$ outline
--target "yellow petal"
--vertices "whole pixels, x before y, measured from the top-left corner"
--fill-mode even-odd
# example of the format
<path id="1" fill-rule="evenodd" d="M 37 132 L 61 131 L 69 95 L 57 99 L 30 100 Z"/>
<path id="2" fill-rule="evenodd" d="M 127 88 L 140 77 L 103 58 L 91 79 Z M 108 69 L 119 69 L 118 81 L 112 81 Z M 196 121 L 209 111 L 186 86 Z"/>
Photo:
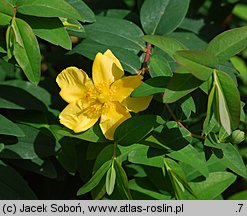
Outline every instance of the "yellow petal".
<path id="1" fill-rule="evenodd" d="M 109 58 L 115 63 L 118 68 L 122 70 L 122 72 L 118 74 L 116 74 L 116 78 L 119 79 L 123 76 L 124 73 L 123 70 L 122 66 L 120 62 L 110 50 L 108 49 L 103 55 L 108 57 Z"/>
<path id="2" fill-rule="evenodd" d="M 60 123 L 72 130 L 76 133 L 84 131 L 88 129 L 94 125 L 100 117 L 102 105 L 93 101 L 86 103 L 82 100 L 77 100 L 67 105 L 63 111 L 59 114 Z"/>
<path id="3" fill-rule="evenodd" d="M 87 89 L 94 87 L 92 81 L 84 71 L 79 69 L 75 67 L 69 67 L 65 69 L 57 76 L 56 81 L 61 89 L 60 93 L 61 97 L 67 102 L 70 103 L 81 98 L 84 96 Z"/>
<path id="4" fill-rule="evenodd" d="M 127 109 L 118 102 L 110 102 L 108 103 L 107 103 L 103 106 L 102 113 L 100 121 L 100 126 L 103 133 L 107 139 L 112 140 L 114 139 L 114 133 L 116 129 L 120 124 L 126 120 L 131 117 Z"/>
<path id="5" fill-rule="evenodd" d="M 129 96 L 133 91 L 136 88 L 143 82 L 141 81 L 143 77 L 141 75 L 137 75 L 135 76 L 131 76 L 125 77 L 121 79 L 118 80 L 111 85 L 111 89 L 113 93 L 114 91 L 114 97 L 113 95 L 114 100 L 119 101 L 120 103 Z"/>
<path id="6" fill-rule="evenodd" d="M 104 82 L 108 85 L 109 85 L 114 82 L 114 81 L 119 79 L 123 76 L 124 72 L 120 63 L 113 54 L 109 51 L 108 51 L 103 55 L 102 53 L 98 53 L 96 56 L 93 64 L 92 73 L 93 80 L 95 84 L 99 84 L 103 82 Z"/>
<path id="7" fill-rule="evenodd" d="M 136 98 L 130 97 L 126 98 L 122 103 L 124 105 L 128 108 L 129 111 L 137 113 L 138 112 L 145 110 L 149 105 L 152 99 L 152 96 L 148 96 L 146 97 L 140 97 Z"/>

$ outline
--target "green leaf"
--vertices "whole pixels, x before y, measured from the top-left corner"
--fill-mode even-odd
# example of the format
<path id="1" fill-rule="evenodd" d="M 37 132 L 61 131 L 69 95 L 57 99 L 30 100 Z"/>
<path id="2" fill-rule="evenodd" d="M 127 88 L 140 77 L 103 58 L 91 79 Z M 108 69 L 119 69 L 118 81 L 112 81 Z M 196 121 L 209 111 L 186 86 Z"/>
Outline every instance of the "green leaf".
<path id="1" fill-rule="evenodd" d="M 143 195 L 147 197 L 147 199 L 167 200 L 170 200 L 171 198 L 171 196 L 169 195 L 163 194 L 156 191 L 155 192 L 155 188 L 151 187 L 150 182 L 145 178 L 142 178 L 138 179 L 133 179 L 129 181 L 129 187 L 131 191 L 133 191 L 133 196 L 135 199 L 135 194 L 134 192 L 137 192 L 141 194 L 141 196 L 139 199 L 143 198 Z"/>
<path id="2" fill-rule="evenodd" d="M 215 67 L 218 62 L 217 63 L 217 58 L 212 54 L 206 51 L 176 51 L 174 55 L 175 60 L 181 65 L 185 67 L 187 71 L 188 71 L 197 78 L 204 81 L 208 80 L 211 75 L 212 75 L 213 71 L 213 69 L 209 67 Z"/>
<path id="3" fill-rule="evenodd" d="M 176 51 L 181 50 L 185 50 L 186 48 L 183 44 L 174 39 L 170 37 L 165 36 L 151 35 L 146 35 L 142 37 L 143 40 L 154 45 L 159 48 L 165 52 L 170 56 L 173 57 L 173 55 Z"/>
<path id="4" fill-rule="evenodd" d="M 39 84 L 38 83 L 40 79 L 41 61 L 41 57 L 38 42 L 30 26 L 24 21 L 20 19 L 16 18 L 14 23 L 13 25 L 13 29 L 15 34 L 15 38 L 16 40 L 14 46 L 14 55 L 16 60 L 20 66 L 23 70 L 25 74 L 30 81 L 35 84 Z"/>
<path id="5" fill-rule="evenodd" d="M 170 66 L 167 60 L 161 56 L 159 55 L 152 55 L 149 60 L 149 72 L 151 76 L 151 77 L 155 78 L 154 77 L 164 76 L 169 77 L 173 74 Z"/>
<path id="6" fill-rule="evenodd" d="M 202 83 L 203 82 L 192 75 L 188 73 L 181 74 L 175 73 L 173 77 L 172 77 L 165 90 L 163 98 L 163 102 L 166 103 L 171 103 L 175 102 L 186 95 L 190 93 L 199 87 Z"/>
<path id="7" fill-rule="evenodd" d="M 236 180 L 236 176 L 234 174 L 227 172 L 212 172 L 214 173 L 210 173 L 208 178 L 206 178 L 206 180 L 199 182 L 193 182 L 189 183 L 189 184 L 197 196 L 198 199 L 203 200 L 212 200 L 214 199 L 223 192 Z"/>
<path id="8" fill-rule="evenodd" d="M 206 165 L 206 161 L 204 157 L 191 145 L 190 144 L 180 150 L 169 153 L 168 156 L 174 159 L 185 163 L 190 165 L 200 172 L 200 173 L 206 177 L 210 174 Z"/>
<path id="9" fill-rule="evenodd" d="M 6 39 L 6 35 L 0 35 L 0 53 L 7 53 Z M 5 65 L 11 65 L 13 69 L 14 66 L 6 61 L 2 59 L 0 59 L 0 73 L 2 74 L 0 79 L 3 80 L 2 77 L 3 77 L 3 73 L 5 73 L 5 72 L 2 67 Z"/>
<path id="10" fill-rule="evenodd" d="M 0 134 L 10 135 L 22 137 L 22 136 L 26 136 L 25 135 L 21 129 L 14 123 L 0 114 Z"/>
<path id="11" fill-rule="evenodd" d="M 180 106 L 183 112 L 188 119 L 191 115 L 191 112 L 196 113 L 196 106 L 192 96 L 188 96 L 183 98 L 185 99 L 181 101 L 181 105 Z"/>
<path id="12" fill-rule="evenodd" d="M 202 39 L 197 35 L 191 32 L 182 32 L 178 31 L 180 32 L 172 32 L 169 36 L 174 39 L 181 43 L 189 49 L 194 50 L 204 50 L 206 49 L 208 44 Z"/>
<path id="13" fill-rule="evenodd" d="M 100 151 L 98 152 L 97 153 L 93 168 L 93 174 L 107 161 L 112 159 L 112 157 L 114 150 L 114 145 L 112 144 L 105 146 L 105 144 L 102 144 L 104 145 L 97 148 L 100 148 Z M 119 154 L 118 147 L 116 151 L 116 156 L 120 155 Z M 96 151 L 95 149 L 94 151 Z"/>
<path id="14" fill-rule="evenodd" d="M 181 1 L 179 0 L 154 0 L 156 1 L 149 0 L 145 0 L 141 8 L 140 15 L 141 23 L 143 27 L 143 28 L 147 34 L 167 34 L 175 30 L 180 24 L 184 18 L 188 10 L 190 1 L 188 0 Z"/>
<path id="15" fill-rule="evenodd" d="M 24 91 L 31 95 L 40 101 L 47 106 L 47 107 L 51 105 L 51 96 L 49 92 L 45 89 L 39 86 L 37 86 L 27 81 L 21 80 L 9 80 L 1 83 L 1 85 L 8 87 L 10 87 L 10 88 L 5 90 L 11 91 L 11 86 L 12 87 L 14 87 L 16 91 L 19 91 L 19 93 L 15 92 L 19 95 L 22 96 L 22 101 L 25 101 L 24 96 L 25 95 L 21 95 L 21 92 Z M 38 102 L 32 101 L 30 102 L 38 104 Z M 7 98 L 10 100 L 12 95 Z M 33 107 L 35 107 L 35 104 L 32 104 Z M 31 98 L 26 98 L 29 100 L 31 100 Z M 6 98 L 3 96 L 2 96 L 2 97 Z"/>
<path id="16" fill-rule="evenodd" d="M 32 28 L 35 35 L 51 43 L 62 47 L 66 49 L 70 49 L 72 48 L 72 44 L 69 36 L 68 33 L 62 23 L 58 18 L 45 18 L 39 17 L 25 16 L 24 19 L 31 27 Z"/>
<path id="17" fill-rule="evenodd" d="M 78 37 L 79 38 L 84 38 L 85 36 L 85 30 L 82 24 L 78 21 L 74 19 L 60 18 L 61 22 L 62 21 L 65 28 L 69 34 L 69 35 Z"/>
<path id="18" fill-rule="evenodd" d="M 37 199 L 37 198 L 27 183 L 22 177 L 20 174 L 19 174 L 12 168 L 1 161 L 0 162 L 0 174 L 1 172 L 0 179 L 0 188 L 1 186 L 0 195 L 0 199 L 2 200 L 13 199 L 17 200 L 22 199 L 27 199 L 32 200 Z"/>
<path id="19" fill-rule="evenodd" d="M 138 52 L 142 50 L 145 50 L 145 45 L 141 38 L 143 36 L 143 32 L 141 30 L 138 26 L 131 22 L 126 20 L 118 19 L 103 17 L 97 17 L 95 23 L 88 25 L 84 26 L 86 32 L 87 38 L 107 46 L 113 46 L 122 48 L 134 51 L 134 52 Z"/>
<path id="20" fill-rule="evenodd" d="M 0 85 L 0 108 L 14 109 L 23 110 L 27 109 L 30 110 L 36 110 L 40 111 L 45 112 L 47 111 L 47 107 L 43 102 L 43 101 L 49 103 L 49 101 L 50 95 L 43 89 L 30 83 L 24 81 L 18 80 L 11 80 L 13 81 L 3 82 Z M 18 95 L 18 97 L 15 96 Z M 38 98 L 35 97 L 37 96 Z"/>
<path id="21" fill-rule="evenodd" d="M 95 22 L 95 16 L 93 12 L 83 1 L 79 0 L 66 0 L 69 4 L 73 6 L 79 13 L 81 17 L 81 21 L 86 22 Z"/>
<path id="22" fill-rule="evenodd" d="M 142 178 L 147 177 L 147 174 L 145 170 L 146 167 L 145 167 L 141 165 L 130 163 L 131 164 L 126 164 L 125 167 L 125 169 L 128 174 L 128 177 L 129 175 L 131 179 L 133 177 L 136 178 Z"/>
<path id="23" fill-rule="evenodd" d="M 163 156 L 158 155 L 157 156 L 155 151 L 150 150 L 149 146 L 143 145 L 140 144 L 139 147 L 129 152 L 128 157 L 128 161 L 132 163 L 145 165 L 148 166 L 157 167 L 162 168 L 164 165 L 163 160 Z"/>
<path id="24" fill-rule="evenodd" d="M 158 93 L 163 93 L 167 84 L 169 80 L 168 78 L 164 77 L 154 77 L 149 79 L 144 82 L 139 86 L 132 92 L 131 96 L 136 97 L 140 97 L 149 96 Z"/>
<path id="25" fill-rule="evenodd" d="M 71 51 L 67 54 L 72 54 L 76 53 L 84 56 L 92 60 L 94 60 L 95 57 L 98 52 L 102 52 L 103 53 L 108 49 L 110 49 L 119 60 L 120 61 L 122 65 L 124 70 L 129 72 L 135 75 L 140 68 L 141 64 L 139 57 L 133 52 L 129 50 L 118 47 L 116 47 L 105 45 L 99 44 L 91 40 L 85 39 L 87 40 L 84 40 L 79 44 Z"/>
<path id="26" fill-rule="evenodd" d="M 75 133 L 72 131 L 66 128 L 60 129 L 55 131 L 55 133 L 59 134 L 59 135 L 71 137 L 75 138 L 92 142 L 105 142 L 107 141 L 102 132 L 99 126 L 99 125 L 95 124 L 97 125 L 95 125 L 86 131 L 81 133 Z"/>
<path id="27" fill-rule="evenodd" d="M 247 21 L 247 5 L 245 4 L 238 3 L 234 8 L 232 12 L 234 15 L 246 21 Z"/>
<path id="28" fill-rule="evenodd" d="M 132 195 L 131 197 L 130 191 L 128 185 L 128 179 L 126 174 L 123 168 L 117 159 L 116 161 L 115 159 L 114 166 L 114 167 L 116 171 L 116 187 L 118 194 L 119 195 L 120 195 L 122 199 L 125 199 L 132 200 Z"/>
<path id="29" fill-rule="evenodd" d="M 247 200 L 247 190 L 243 190 L 245 191 L 241 191 L 232 195 L 229 197 L 228 196 L 228 200 Z"/>
<path id="30" fill-rule="evenodd" d="M 232 130 L 236 129 L 238 127 L 240 119 L 240 95 L 238 90 L 235 84 L 231 78 L 225 73 L 220 71 L 215 71 L 214 74 L 215 83 L 218 96 L 217 100 L 219 108 L 219 111 L 218 109 L 221 124 L 224 128 L 228 134 L 230 134 Z"/>
<path id="31" fill-rule="evenodd" d="M 0 20 L 0 26 L 4 26 L 9 25 L 12 19 L 12 17 L 1 12 L 0 13 L 0 18 L 1 22 Z"/>
<path id="32" fill-rule="evenodd" d="M 29 126 L 18 124 L 18 127 L 25 133 L 25 137 L 17 137 L 7 136 L 1 137 L 1 143 L 5 144 L 4 150 L 0 152 L 0 158 L 19 159 L 32 159 L 40 157 L 45 157 L 54 155 L 57 150 L 58 145 L 57 144 L 54 137 L 53 136 L 47 129 L 43 129 L 39 130 Z"/>
<path id="33" fill-rule="evenodd" d="M 112 162 L 112 160 L 108 160 L 110 161 L 105 162 L 96 172 L 89 181 L 78 190 L 77 194 L 78 196 L 86 193 L 90 191 L 98 185 L 101 180 L 105 175 L 111 166 Z"/>
<path id="34" fill-rule="evenodd" d="M 11 163 L 15 166 L 19 167 L 22 169 L 38 174 L 43 176 L 49 178 L 53 179 L 58 177 L 58 175 L 54 164 L 53 163 L 52 159 L 48 158 L 35 158 L 31 160 L 24 159 L 26 160 L 19 159 L 21 160 L 15 159 L 16 160 L 11 160 Z"/>
<path id="35" fill-rule="evenodd" d="M 106 16 L 109 17 L 123 19 L 131 13 L 131 10 L 127 9 L 108 9 L 106 13 Z"/>
<path id="36" fill-rule="evenodd" d="M 5 74 L 5 75 L 9 74 L 13 74 L 15 69 L 15 66 L 12 64 L 4 60 L 0 59 L 0 74 L 3 74 L 1 75 Z M 3 81 L 6 79 L 1 79 L 1 81 Z"/>
<path id="37" fill-rule="evenodd" d="M 242 80 L 245 85 L 247 85 L 247 66 L 244 60 L 241 58 L 237 56 L 235 56 L 231 58 L 231 62 L 234 66 L 239 72 L 240 74 L 239 73 L 239 78 Z"/>
<path id="38" fill-rule="evenodd" d="M 14 6 L 12 5 L 11 4 L 8 0 L 0 0 L 1 7 L 0 8 L 0 14 L 9 15 L 11 18 L 14 14 Z M 2 21 L 0 18 L 1 22 L 2 22 Z"/>
<path id="39" fill-rule="evenodd" d="M 247 27 L 242 27 L 238 28 L 235 28 L 224 32 L 218 35 L 212 40 L 210 42 L 207 48 L 207 50 L 214 54 L 218 59 L 220 63 L 224 62 L 230 59 L 230 58 L 238 53 L 244 49 L 247 45 Z"/>
<path id="40" fill-rule="evenodd" d="M 9 25 L 6 31 L 6 41 L 7 55 L 7 59 L 11 59 L 13 55 L 14 50 L 15 36 L 14 32 L 13 25 Z"/>
<path id="41" fill-rule="evenodd" d="M 207 107 L 207 112 L 206 117 L 203 124 L 203 133 L 207 135 L 208 134 L 211 132 L 217 123 L 217 120 L 215 115 L 216 97 L 216 88 L 214 84 L 211 90 L 208 98 Z"/>
<path id="42" fill-rule="evenodd" d="M 222 161 L 222 163 L 234 172 L 239 175 L 245 178 L 247 178 L 247 170 L 242 158 L 239 152 L 236 147 L 229 143 L 222 149 L 224 157 L 224 158 Z"/>
<path id="43" fill-rule="evenodd" d="M 176 151 L 177 151 L 183 148 L 193 141 L 189 131 L 187 129 L 178 127 L 178 126 L 177 122 L 173 121 L 169 121 L 171 122 L 167 122 L 166 124 L 159 133 L 157 132 L 153 134 L 155 138 L 157 138 L 162 144 L 166 149 L 170 149 Z"/>
<path id="44" fill-rule="evenodd" d="M 105 186 L 106 184 L 106 191 L 108 195 L 111 195 L 113 192 L 116 180 L 116 172 L 114 166 L 114 160 L 112 160 L 112 165 L 107 172 L 106 177 L 106 181 Z"/>
<path id="45" fill-rule="evenodd" d="M 175 194 L 175 197 L 178 199 L 183 199 L 183 195 L 185 191 L 190 192 L 188 193 L 192 195 L 192 197 L 195 197 L 195 195 L 193 191 L 189 185 L 186 178 L 184 173 L 180 165 L 171 159 L 169 158 L 164 158 L 164 162 L 166 170 Z"/>
<path id="46" fill-rule="evenodd" d="M 56 157 L 63 167 L 69 174 L 74 175 L 76 174 L 78 164 L 77 163 L 77 153 L 76 144 L 77 144 L 74 139 L 69 138 L 69 139 L 64 138 L 63 141 L 65 142 L 60 141 L 61 145 L 61 148 Z"/>
<path id="47" fill-rule="evenodd" d="M 244 177 L 245 178 L 247 178 L 247 169 L 244 163 L 241 155 L 237 148 L 230 143 L 218 143 L 215 137 L 208 137 L 205 142 L 205 145 L 211 147 L 215 148 L 214 153 L 219 159 L 221 164 L 222 164 L 230 169 L 237 174 Z"/>
<path id="48" fill-rule="evenodd" d="M 80 14 L 75 8 L 65 1 L 63 0 L 52 0 L 54 1 L 46 0 L 41 0 L 43 1 L 37 0 L 17 0 L 15 5 L 18 5 L 17 10 L 18 13 L 35 16 L 42 17 L 60 17 L 76 19 L 82 21 L 84 21 Z"/>
<path id="49" fill-rule="evenodd" d="M 199 34 L 201 29 L 202 29 L 205 24 L 205 23 L 204 19 L 198 19 L 184 18 L 182 22 L 179 26 L 178 28 L 181 29 L 185 30 L 190 31 L 196 34 Z M 180 31 L 179 33 L 181 33 Z"/>
<path id="50" fill-rule="evenodd" d="M 158 117 L 154 115 L 138 115 L 126 120 L 126 121 L 121 124 L 116 130 L 114 134 L 114 139 L 118 144 L 123 145 L 130 145 L 136 143 L 141 140 L 147 135 L 154 129 L 160 125 L 157 121 L 158 121 Z"/>
<path id="51" fill-rule="evenodd" d="M 228 61 L 226 62 L 225 62 L 216 66 L 216 69 L 222 71 L 226 73 L 231 77 L 234 82 L 236 86 L 238 86 L 238 82 L 236 77 L 240 74 L 239 73 L 236 69 L 233 64 Z"/>

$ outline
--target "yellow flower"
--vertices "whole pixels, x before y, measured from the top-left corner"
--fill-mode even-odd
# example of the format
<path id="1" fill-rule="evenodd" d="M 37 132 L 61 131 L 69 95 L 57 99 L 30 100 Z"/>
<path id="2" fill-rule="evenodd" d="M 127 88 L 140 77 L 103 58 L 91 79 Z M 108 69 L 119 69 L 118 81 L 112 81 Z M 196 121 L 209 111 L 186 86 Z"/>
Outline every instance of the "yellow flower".
<path id="1" fill-rule="evenodd" d="M 103 133 L 107 139 L 113 140 L 115 130 L 122 122 L 131 117 L 128 111 L 137 112 L 147 109 L 152 97 L 133 98 L 129 97 L 133 90 L 139 86 L 143 77 L 139 75 L 123 77 L 124 73 L 123 69 L 118 59 L 114 56 L 110 50 L 107 50 L 104 54 L 98 53 L 95 58 L 92 69 L 92 81 L 84 71 L 74 67 L 69 67 L 62 71 L 57 77 L 56 81 L 61 89 L 60 94 L 65 101 L 69 103 L 59 115 L 60 123 L 72 130 L 76 133 L 85 131 L 91 127 L 100 119 L 100 126 Z"/>

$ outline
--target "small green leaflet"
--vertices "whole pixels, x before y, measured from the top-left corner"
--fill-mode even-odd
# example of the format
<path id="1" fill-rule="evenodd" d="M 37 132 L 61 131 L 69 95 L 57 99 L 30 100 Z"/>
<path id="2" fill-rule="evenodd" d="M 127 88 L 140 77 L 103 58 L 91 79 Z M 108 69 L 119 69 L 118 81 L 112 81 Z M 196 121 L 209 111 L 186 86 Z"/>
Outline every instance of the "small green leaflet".
<path id="1" fill-rule="evenodd" d="M 29 80 L 30 81 L 35 84 L 39 84 L 38 83 L 40 79 L 41 65 L 41 56 L 38 42 L 30 26 L 24 21 L 20 19 L 16 18 L 14 22 L 12 27 L 14 34 L 15 38 L 14 47 L 14 55 L 16 60 L 22 69 Z"/>
<path id="2" fill-rule="evenodd" d="M 217 120 L 220 124 L 226 131 L 230 135 L 232 131 L 238 127 L 240 119 L 240 95 L 238 90 L 234 82 L 230 76 L 224 72 L 216 70 L 214 72 L 214 82 L 213 87 L 210 93 L 208 101 L 208 105 L 207 116 L 204 123 L 204 134 L 212 117 L 213 112 Z"/>
<path id="3" fill-rule="evenodd" d="M 86 193 L 90 191 L 98 185 L 101 180 L 107 172 L 111 166 L 112 161 L 110 160 L 106 162 L 105 162 L 96 172 L 92 177 L 86 184 L 81 187 L 77 193 L 78 196 Z"/>
<path id="4" fill-rule="evenodd" d="M 116 172 L 114 166 L 114 159 L 112 160 L 112 164 L 111 166 L 107 172 L 106 177 L 106 191 L 108 195 L 111 195 L 113 192 L 116 180 Z"/>
<path id="5" fill-rule="evenodd" d="M 214 74 L 215 83 L 217 95 L 218 96 L 217 100 L 219 111 L 218 109 L 219 114 L 220 122 L 228 134 L 230 134 L 232 130 L 238 127 L 240 116 L 240 97 L 239 92 L 235 84 L 231 78 L 225 73 L 220 71 L 215 71 Z"/>
<path id="6" fill-rule="evenodd" d="M 207 50 L 214 54 L 218 59 L 220 64 L 228 60 L 233 56 L 235 55 L 244 49 L 247 45 L 247 27 L 241 27 L 239 28 L 235 28 L 224 32 L 218 35 L 212 40 L 210 42 L 208 45 Z"/>

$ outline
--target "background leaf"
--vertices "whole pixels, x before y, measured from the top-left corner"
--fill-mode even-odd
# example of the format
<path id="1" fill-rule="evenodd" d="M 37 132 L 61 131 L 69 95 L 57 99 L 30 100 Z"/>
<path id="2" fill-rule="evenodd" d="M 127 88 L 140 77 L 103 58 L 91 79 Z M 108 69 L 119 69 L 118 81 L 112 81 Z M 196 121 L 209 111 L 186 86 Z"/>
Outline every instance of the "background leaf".
<path id="1" fill-rule="evenodd" d="M 159 126 L 159 124 L 157 121 L 157 116 L 153 115 L 142 115 L 140 116 L 136 116 L 129 119 L 122 123 L 116 130 L 114 134 L 114 140 L 119 144 L 124 145 L 128 145 L 136 143 L 146 136 L 148 134 L 155 128 Z M 145 122 L 145 124 L 142 123 Z M 142 127 L 139 126 L 142 125 Z"/>
<path id="2" fill-rule="evenodd" d="M 165 52 L 172 57 L 174 53 L 178 50 L 185 50 L 186 48 L 183 44 L 174 39 L 170 37 L 165 36 L 151 35 L 146 35 L 142 37 L 145 41 L 152 44 L 156 46 Z"/>
<path id="3" fill-rule="evenodd" d="M 110 49 L 119 60 L 120 61 L 122 65 L 124 70 L 129 72 L 133 74 L 136 74 L 141 67 L 141 63 L 140 60 L 137 55 L 133 52 L 129 50 L 118 47 L 109 46 L 100 44 L 94 41 L 86 39 L 87 40 L 84 40 L 70 51 L 69 54 L 73 54 L 76 53 L 84 56 L 92 60 L 94 60 L 95 57 L 98 52 L 102 52 L 103 53 L 108 49 Z"/>
<path id="4" fill-rule="evenodd" d="M 1 4 L 0 13 L 3 14 L 11 16 L 15 15 L 14 14 L 14 10 L 13 10 L 14 8 L 8 0 L 1 0 Z"/>
<path id="5" fill-rule="evenodd" d="M 210 174 L 206 165 L 206 161 L 202 154 L 201 154 L 191 145 L 187 145 L 187 146 L 178 151 L 175 151 L 168 154 L 168 156 L 176 160 L 181 161 L 190 165 L 195 168 L 202 174 L 206 177 Z"/>
<path id="6" fill-rule="evenodd" d="M 3 199 L 37 199 L 37 198 L 30 188 L 25 180 L 12 168 L 1 161 L 0 162 L 0 173 L 1 171 L 0 184 L 1 189 L 0 192 L 0 198 Z"/>
<path id="7" fill-rule="evenodd" d="M 233 171 L 239 175 L 243 176 L 245 179 L 247 176 L 247 169 L 239 152 L 237 148 L 235 147 L 230 143 L 218 143 L 215 137 L 208 137 L 210 138 L 206 139 L 205 144 L 207 146 L 215 148 L 213 152 L 219 159 L 222 164 Z"/>
<path id="8" fill-rule="evenodd" d="M 150 0 L 146 0 L 143 4 L 140 13 L 140 17 L 143 28 L 147 34 L 167 34 L 175 30 L 183 20 L 188 10 L 190 1 L 188 0 L 181 1 L 177 0 L 158 0 L 154 1 Z"/>
<path id="9" fill-rule="evenodd" d="M 54 138 L 51 133 L 49 135 L 49 131 L 46 130 L 48 129 L 40 130 L 36 129 L 28 126 L 19 124 L 18 127 L 25 133 L 25 137 L 15 137 L 9 136 L 2 140 L 1 141 L 5 146 L 3 151 L 0 152 L 0 157 L 2 158 L 19 159 L 32 159 L 40 157 L 45 157 L 49 156 L 54 155 L 56 151 L 58 146 L 56 146 L 57 144 Z"/>
<path id="10" fill-rule="evenodd" d="M 21 129 L 14 123 L 0 114 L 0 134 L 10 135 L 17 136 L 25 136 L 25 135 Z"/>
<path id="11" fill-rule="evenodd" d="M 62 23 L 58 18 L 45 18 L 39 17 L 29 16 L 24 18 L 24 19 L 31 27 L 32 28 L 35 35 L 51 43 L 62 47 L 66 49 L 71 49 L 72 47 L 71 39 L 69 37 L 68 33 Z"/>
<path id="12" fill-rule="evenodd" d="M 211 75 L 212 75 L 213 71 L 212 67 L 216 66 L 217 62 L 217 60 L 215 56 L 207 52 L 203 51 L 176 51 L 174 55 L 175 60 L 181 65 L 185 67 L 187 71 L 188 71 L 197 78 L 204 81 L 208 80 Z"/>
<path id="13" fill-rule="evenodd" d="M 76 19 L 81 21 L 85 21 L 84 20 L 76 9 L 70 5 L 70 4 L 63 0 L 52 0 L 54 1 L 44 0 L 41 1 L 37 0 L 31 0 L 33 1 L 27 0 L 17 0 L 15 5 L 18 5 L 17 10 L 18 13 L 20 13 L 28 15 L 44 17 L 60 17 Z"/>
<path id="14" fill-rule="evenodd" d="M 66 0 L 69 4 L 73 6 L 79 13 L 82 19 L 81 21 L 86 22 L 94 22 L 95 20 L 95 16 L 93 12 L 83 1 L 79 0 Z"/>
<path id="15" fill-rule="evenodd" d="M 222 33 L 217 36 L 212 40 L 210 42 L 207 48 L 207 50 L 213 53 L 218 58 L 219 62 L 224 62 L 230 59 L 230 58 L 238 53 L 246 47 L 247 41 L 247 27 L 239 27 L 241 28 L 237 28 L 226 31 Z"/>
<path id="16" fill-rule="evenodd" d="M 157 155 L 156 156 L 157 152 L 150 150 L 148 146 L 143 145 L 139 145 L 137 148 L 129 152 L 128 157 L 128 161 L 130 161 L 132 163 L 140 164 L 148 166 L 157 167 L 162 168 L 164 165 L 163 160 L 163 156 Z"/>
<path id="17" fill-rule="evenodd" d="M 159 55 L 153 55 L 150 57 L 149 64 L 149 72 L 151 76 L 151 77 L 168 76 L 168 77 L 172 76 L 173 73 L 171 68 L 167 60 L 161 56 Z"/>
<path id="18" fill-rule="evenodd" d="M 1 12 L 0 13 L 0 17 L 1 23 L 0 21 L 0 26 L 5 26 L 9 24 L 10 24 L 12 17 Z"/>
<path id="19" fill-rule="evenodd" d="M 157 77 L 151 78 L 142 83 L 141 84 L 141 85 L 136 88 L 132 93 L 131 96 L 136 97 L 140 97 L 149 96 L 157 93 L 161 93 L 164 92 L 166 86 L 169 80 L 165 77 L 159 76 L 161 77 Z"/>
<path id="20" fill-rule="evenodd" d="M 214 173 L 210 173 L 208 178 L 205 180 L 200 182 L 190 183 L 190 185 L 193 190 L 197 196 L 198 199 L 203 200 L 212 200 L 216 198 L 219 195 L 227 188 L 236 180 L 236 176 L 234 174 L 227 172 L 212 172 Z"/>
<path id="21" fill-rule="evenodd" d="M 110 167 L 112 162 L 110 159 L 109 161 L 105 162 L 97 171 L 89 181 L 78 190 L 77 195 L 81 195 L 86 193 L 90 191 L 98 185 L 100 181 L 106 173 Z"/>
<path id="22" fill-rule="evenodd" d="M 141 50 L 144 50 L 145 46 L 143 40 L 142 42 L 141 38 L 143 35 L 143 33 L 139 27 L 130 21 L 112 18 L 102 17 L 96 17 L 96 22 L 92 24 L 85 26 L 85 29 L 87 37 L 94 41 L 108 46 L 112 46 L 119 47 L 137 52 Z"/>
<path id="23" fill-rule="evenodd" d="M 128 185 L 128 179 L 126 174 L 123 168 L 117 159 L 116 161 L 115 159 L 114 166 L 114 167 L 116 171 L 116 188 L 119 190 L 117 190 L 121 198 L 127 200 L 125 199 L 132 200 L 132 195 L 131 197 L 130 191 Z"/>
<path id="24" fill-rule="evenodd" d="M 16 41 L 14 45 L 14 55 L 16 60 L 23 70 L 28 79 L 33 83 L 36 84 L 39 82 L 40 78 L 40 71 L 41 59 L 39 47 L 38 42 L 31 28 L 26 22 L 22 20 L 17 18 L 14 23 L 13 28 L 15 33 Z"/>
<path id="25" fill-rule="evenodd" d="M 203 83 L 201 82 L 203 81 L 199 80 L 192 75 L 188 73 L 181 74 L 175 73 L 173 77 L 172 77 L 165 90 L 163 98 L 163 102 L 166 103 L 172 103 L 176 101 L 195 90 L 196 89 Z"/>

